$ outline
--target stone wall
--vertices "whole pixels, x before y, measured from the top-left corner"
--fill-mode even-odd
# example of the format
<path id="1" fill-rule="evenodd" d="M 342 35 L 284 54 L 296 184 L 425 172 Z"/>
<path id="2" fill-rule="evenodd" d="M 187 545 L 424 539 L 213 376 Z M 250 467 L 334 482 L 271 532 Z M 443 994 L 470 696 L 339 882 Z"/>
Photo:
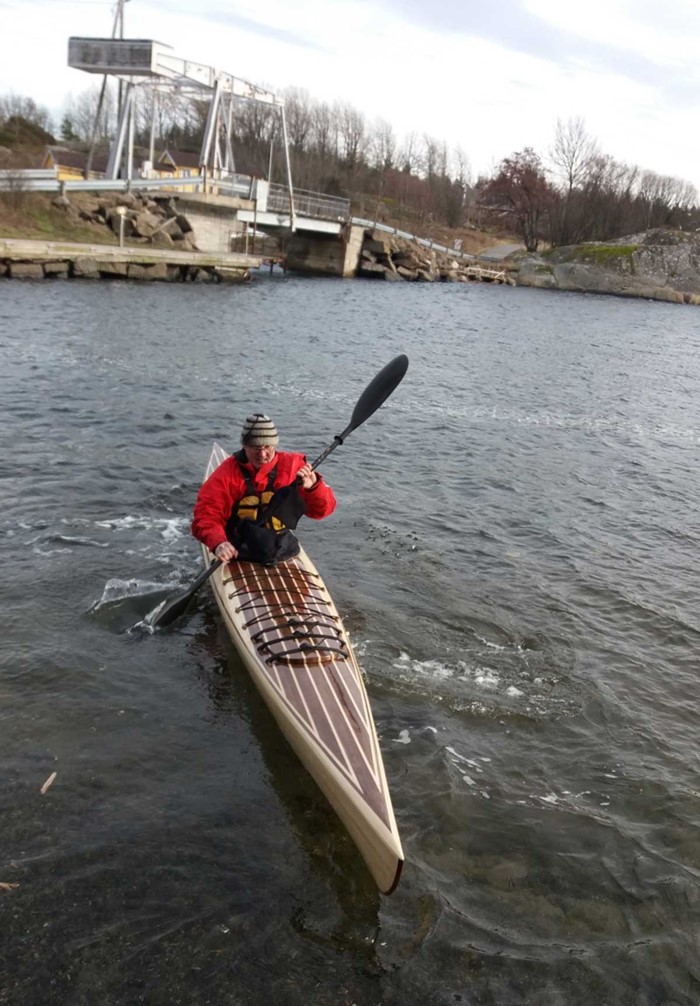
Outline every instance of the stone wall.
<path id="1" fill-rule="evenodd" d="M 79 200 L 72 201 L 64 196 L 57 196 L 52 203 L 77 220 L 105 226 L 118 240 L 121 228 L 124 239 L 130 246 L 143 245 L 154 248 L 190 251 L 197 249 L 191 224 L 187 217 L 180 212 L 174 199 L 166 195 L 153 197 L 146 193 L 122 193 L 80 194 Z"/>
<path id="2" fill-rule="evenodd" d="M 24 280 L 53 279 L 121 279 L 168 282 L 225 283 L 247 282 L 250 278 L 250 270 L 244 267 L 204 266 L 194 263 L 176 263 L 165 261 L 134 261 L 131 256 L 127 259 L 119 260 L 118 249 L 111 253 L 112 257 L 108 260 L 97 254 L 84 254 L 65 251 L 58 256 L 54 253 L 37 251 L 30 260 L 14 258 L 0 249 L 0 277 Z"/>

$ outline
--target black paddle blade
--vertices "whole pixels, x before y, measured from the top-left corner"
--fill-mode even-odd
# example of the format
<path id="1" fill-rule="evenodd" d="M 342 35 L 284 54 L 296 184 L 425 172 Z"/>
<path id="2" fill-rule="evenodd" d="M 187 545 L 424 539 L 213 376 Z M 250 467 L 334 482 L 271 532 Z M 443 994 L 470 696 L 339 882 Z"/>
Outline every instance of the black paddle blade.
<path id="1" fill-rule="evenodd" d="M 206 570 L 202 572 L 186 591 L 162 602 L 145 620 L 152 628 L 162 628 L 170 624 L 176 619 L 183 614 L 197 591 L 221 564 L 221 560 L 215 559 Z"/>
<path id="2" fill-rule="evenodd" d="M 311 465 L 312 469 L 316 469 L 352 432 L 369 418 L 386 400 L 393 392 L 403 378 L 408 368 L 408 358 L 404 353 L 395 358 L 380 371 L 365 389 L 357 402 L 353 411 L 350 423 L 341 435 L 336 435 L 332 444 L 327 447 Z"/>
<path id="3" fill-rule="evenodd" d="M 343 438 L 367 420 L 387 399 L 393 392 L 405 375 L 409 362 L 407 355 L 403 354 L 396 357 L 381 370 L 370 383 L 360 397 L 353 411 L 350 426 L 342 433 Z"/>
<path id="4" fill-rule="evenodd" d="M 145 622 L 152 628 L 163 628 L 169 625 L 184 613 L 188 606 L 193 596 L 192 590 L 186 593 L 174 598 L 167 599 L 151 613 L 146 617 Z"/>

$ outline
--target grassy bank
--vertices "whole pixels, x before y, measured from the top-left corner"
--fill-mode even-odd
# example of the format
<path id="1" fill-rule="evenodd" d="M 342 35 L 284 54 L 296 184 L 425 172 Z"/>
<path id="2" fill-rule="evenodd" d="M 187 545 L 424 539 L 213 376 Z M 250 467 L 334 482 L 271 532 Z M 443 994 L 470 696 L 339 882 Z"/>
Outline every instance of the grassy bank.
<path id="1" fill-rule="evenodd" d="M 67 241 L 116 245 L 118 240 L 108 227 L 81 220 L 74 214 L 52 204 L 52 196 L 42 193 L 11 193 L 0 193 L 0 237 L 52 241 Z M 77 197 L 71 197 L 72 204 L 79 209 L 80 201 Z"/>
<path id="2" fill-rule="evenodd" d="M 484 230 L 472 224 L 452 228 L 434 221 L 424 213 L 409 205 L 399 205 L 395 200 L 387 199 L 377 201 L 376 197 L 361 194 L 353 201 L 351 209 L 352 215 L 377 222 L 429 240 L 448 248 L 452 248 L 455 241 L 459 241 L 463 252 L 476 255 L 485 250 L 500 244 L 520 244 L 521 240 L 519 236 L 495 229 Z"/>

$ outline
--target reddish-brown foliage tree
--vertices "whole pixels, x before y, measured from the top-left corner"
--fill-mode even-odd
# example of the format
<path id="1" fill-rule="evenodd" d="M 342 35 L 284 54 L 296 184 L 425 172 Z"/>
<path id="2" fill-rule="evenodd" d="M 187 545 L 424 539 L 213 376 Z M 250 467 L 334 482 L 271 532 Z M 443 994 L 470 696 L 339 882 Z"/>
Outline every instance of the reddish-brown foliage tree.
<path id="1" fill-rule="evenodd" d="M 494 178 L 489 181 L 482 190 L 480 198 L 481 204 L 507 220 L 521 235 L 528 251 L 536 252 L 541 236 L 541 230 L 549 205 L 556 196 L 554 190 L 547 180 L 540 158 L 532 148 L 526 147 L 523 151 L 517 152 L 502 161 Z"/>

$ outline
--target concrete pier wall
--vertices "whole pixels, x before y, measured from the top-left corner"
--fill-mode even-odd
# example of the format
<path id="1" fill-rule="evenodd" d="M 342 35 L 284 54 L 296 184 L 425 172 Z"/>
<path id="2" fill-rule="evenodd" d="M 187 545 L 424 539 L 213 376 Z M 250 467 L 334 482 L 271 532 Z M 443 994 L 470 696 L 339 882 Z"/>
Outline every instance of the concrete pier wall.
<path id="1" fill-rule="evenodd" d="M 220 196 L 212 197 L 200 196 L 196 194 L 186 194 L 176 200 L 179 211 L 185 215 L 192 228 L 194 241 L 198 249 L 204 252 L 225 253 L 230 251 L 230 235 L 242 231 L 243 227 L 237 220 L 237 209 L 252 209 L 254 204 L 248 200 Z"/>
<path id="2" fill-rule="evenodd" d="M 286 239 L 286 266 L 288 270 L 342 277 L 350 277 L 356 274 L 363 242 L 364 227 L 349 225 L 338 235 L 312 234 L 308 232 L 297 231 Z"/>
<path id="3" fill-rule="evenodd" d="M 142 280 L 212 282 L 244 282 L 250 279 L 250 270 L 260 267 L 261 257 L 238 254 L 223 254 L 81 244 L 68 242 L 55 242 L 0 238 L 0 277 L 20 279 L 65 278 L 100 279 L 126 278 Z"/>
<path id="4" fill-rule="evenodd" d="M 281 253 L 286 258 L 286 269 L 310 274 L 349 277 L 357 275 L 365 227 L 347 224 L 339 234 L 333 234 L 301 230 L 291 233 L 287 227 L 282 228 L 259 223 L 259 229 L 279 240 Z M 186 216 L 193 230 L 193 240 L 200 251 L 210 253 L 224 253 L 229 250 L 231 235 L 242 232 L 244 226 L 237 218 L 237 210 L 242 209 L 253 211 L 256 204 L 250 200 L 218 196 L 205 196 L 187 193 L 176 198 L 178 210 Z"/>

